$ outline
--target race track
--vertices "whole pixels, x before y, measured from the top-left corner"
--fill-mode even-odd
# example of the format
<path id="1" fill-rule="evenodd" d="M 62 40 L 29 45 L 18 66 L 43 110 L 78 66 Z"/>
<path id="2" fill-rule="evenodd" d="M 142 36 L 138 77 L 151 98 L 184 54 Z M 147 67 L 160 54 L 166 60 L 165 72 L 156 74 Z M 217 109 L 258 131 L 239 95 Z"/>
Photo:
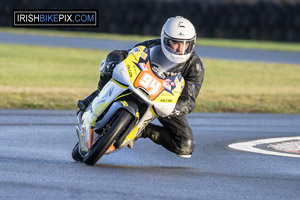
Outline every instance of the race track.
<path id="1" fill-rule="evenodd" d="M 173 199 L 230 200 L 234 199 L 253 200 L 299 199 L 300 193 L 300 158 L 253 153 L 229 148 L 231 144 L 271 138 L 295 137 L 300 135 L 300 115 L 268 114 L 204 114 L 194 113 L 188 116 L 195 136 L 196 147 L 191 159 L 181 159 L 147 139 L 141 139 L 136 142 L 133 149 L 124 148 L 113 154 L 104 157 L 93 167 L 73 162 L 71 152 L 77 140 L 75 129 L 76 122 L 75 111 L 16 110 L 0 110 L 0 199 L 47 199 L 138 199 Z M 133 43 L 125 42 L 108 41 L 93 39 L 23 35 L 0 33 L 0 43 L 11 44 L 21 44 L 102 49 L 107 50 L 132 48 Z M 250 50 L 208 47 L 197 47 L 196 50 L 201 57 L 267 62 L 300 63 L 299 53 Z M 259 148 L 270 151 L 267 145 L 259 145 Z"/>
<path id="2" fill-rule="evenodd" d="M 104 157 L 93 167 L 74 162 L 71 157 L 71 151 L 77 140 L 75 132 L 75 111 L 16 110 L 0 110 L 0 151 L 0 199 L 140 199 L 223 199 L 253 199 L 257 200 L 292 199 L 299 199 L 300 191 L 300 171 L 299 158 L 266 155 L 235 150 L 228 147 L 230 143 L 269 138 L 300 136 L 300 115 L 238 114 L 190 114 L 189 119 L 196 138 L 196 147 L 191 159 L 178 158 L 160 146 L 153 143 L 148 139 L 141 139 L 136 142 L 133 149 L 124 148 L 117 152 Z"/>

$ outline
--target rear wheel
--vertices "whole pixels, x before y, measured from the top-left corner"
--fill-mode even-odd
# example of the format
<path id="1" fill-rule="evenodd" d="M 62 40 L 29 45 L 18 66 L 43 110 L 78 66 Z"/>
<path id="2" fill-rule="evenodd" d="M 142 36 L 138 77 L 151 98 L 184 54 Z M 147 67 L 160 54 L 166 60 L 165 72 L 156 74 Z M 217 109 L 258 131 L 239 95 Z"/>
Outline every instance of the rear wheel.
<path id="1" fill-rule="evenodd" d="M 110 127 L 107 131 L 102 137 L 97 139 L 96 141 L 89 150 L 85 156 L 83 160 L 85 164 L 90 165 L 94 165 L 104 154 L 107 150 L 115 141 L 124 130 L 127 126 L 131 120 L 133 116 L 126 110 L 122 109 L 114 118 L 108 125 Z"/>

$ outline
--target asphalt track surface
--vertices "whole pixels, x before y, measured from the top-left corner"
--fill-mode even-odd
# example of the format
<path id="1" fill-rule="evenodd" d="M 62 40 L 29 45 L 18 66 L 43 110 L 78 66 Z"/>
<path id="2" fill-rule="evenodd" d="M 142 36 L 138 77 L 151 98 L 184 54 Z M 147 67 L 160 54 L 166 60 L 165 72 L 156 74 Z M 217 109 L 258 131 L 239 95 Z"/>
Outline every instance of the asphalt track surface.
<path id="1" fill-rule="evenodd" d="M 52 36 L 38 35 L 20 34 L 4 33 L 0 33 L 0 43 L 32 45 L 49 46 L 61 47 L 84 48 L 106 50 L 111 51 L 117 49 L 130 49 L 137 43 L 131 42 L 119 41 L 98 39 L 77 37 L 62 37 Z M 209 47 L 205 46 L 196 46 L 195 51 L 201 58 L 210 58 L 232 60 L 246 61 L 269 62 L 281 63 L 300 64 L 300 59 L 299 52 L 269 51 L 271 50 L 259 50 L 235 48 Z"/>
<path id="2" fill-rule="evenodd" d="M 140 199 L 212 199 L 216 200 L 233 199 L 253 199 L 257 200 L 292 199 L 299 199 L 300 191 L 300 171 L 299 158 L 266 155 L 230 149 L 228 145 L 232 143 L 266 138 L 299 136 L 300 128 L 300 115 L 238 114 L 192 114 L 188 117 L 196 139 L 196 147 L 191 159 L 178 158 L 172 153 L 146 139 L 139 139 L 135 144 L 133 149 L 124 148 L 117 152 L 105 156 L 93 167 L 73 162 L 71 155 L 71 151 L 77 140 L 75 132 L 75 111 L 16 110 L 0 110 L 0 199 Z"/>

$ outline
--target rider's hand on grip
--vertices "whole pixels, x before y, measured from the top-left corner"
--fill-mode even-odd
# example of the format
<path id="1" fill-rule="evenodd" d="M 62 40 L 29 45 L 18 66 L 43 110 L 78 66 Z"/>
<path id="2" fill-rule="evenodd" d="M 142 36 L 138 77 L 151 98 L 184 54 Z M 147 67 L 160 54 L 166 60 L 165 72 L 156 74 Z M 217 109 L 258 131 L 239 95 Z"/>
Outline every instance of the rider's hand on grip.
<path id="1" fill-rule="evenodd" d="M 168 117 L 170 118 L 173 117 L 178 117 L 180 115 L 180 111 L 175 108 Z"/>
<path id="2" fill-rule="evenodd" d="M 116 61 L 111 61 L 106 65 L 105 70 L 105 72 L 112 73 L 116 65 L 120 63 Z"/>

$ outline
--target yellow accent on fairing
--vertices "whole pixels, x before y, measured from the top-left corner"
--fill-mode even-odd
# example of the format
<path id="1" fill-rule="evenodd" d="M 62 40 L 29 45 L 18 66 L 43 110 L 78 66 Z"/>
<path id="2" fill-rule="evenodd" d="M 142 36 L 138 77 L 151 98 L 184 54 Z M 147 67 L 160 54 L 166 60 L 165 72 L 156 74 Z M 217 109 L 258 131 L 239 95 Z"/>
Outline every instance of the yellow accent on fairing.
<path id="1" fill-rule="evenodd" d="M 129 93 L 119 96 L 114 100 L 116 100 L 122 97 L 132 94 L 134 92 L 129 92 Z"/>
<path id="2" fill-rule="evenodd" d="M 154 107 L 150 107 L 150 110 L 155 117 L 158 117 L 153 108 Z"/>
<path id="3" fill-rule="evenodd" d="M 134 63 L 138 63 L 139 60 L 142 53 L 145 48 L 144 46 L 139 46 L 137 51 L 129 53 L 129 54 L 125 60 L 124 60 L 130 80 L 131 84 L 133 84 L 135 80 L 141 71 Z"/>
<path id="4" fill-rule="evenodd" d="M 116 81 L 117 80 L 112 79 L 113 82 L 117 85 L 122 88 L 127 88 L 127 86 L 125 86 Z"/>
<path id="5" fill-rule="evenodd" d="M 95 107 L 93 111 L 94 119 L 93 119 L 91 124 L 93 127 L 97 119 L 97 116 L 106 108 L 109 103 L 110 102 L 103 102 L 105 103 L 98 104 L 96 108 Z"/>
<path id="6" fill-rule="evenodd" d="M 128 107 L 128 103 L 125 101 L 118 101 L 123 104 L 122 105 L 126 107 L 127 105 Z"/>
<path id="7" fill-rule="evenodd" d="M 128 135 L 123 142 L 121 146 L 125 146 L 126 143 L 130 141 L 133 141 L 135 139 L 137 132 L 138 128 L 137 124 Z"/>

